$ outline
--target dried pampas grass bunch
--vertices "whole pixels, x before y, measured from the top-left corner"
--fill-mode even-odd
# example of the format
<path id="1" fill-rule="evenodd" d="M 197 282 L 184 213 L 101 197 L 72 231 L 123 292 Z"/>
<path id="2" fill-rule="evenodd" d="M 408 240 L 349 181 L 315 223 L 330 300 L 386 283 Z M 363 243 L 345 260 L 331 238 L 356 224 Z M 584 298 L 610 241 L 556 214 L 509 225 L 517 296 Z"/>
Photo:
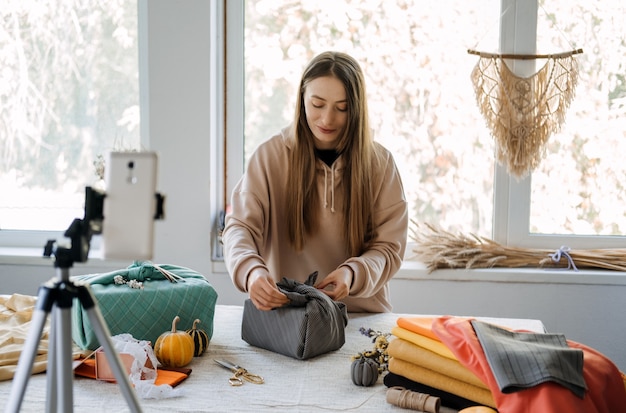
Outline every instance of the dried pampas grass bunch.
<path id="1" fill-rule="evenodd" d="M 442 268 L 490 268 L 497 267 L 516 268 L 529 267 L 556 268 L 576 270 L 583 268 L 605 269 L 619 271 L 626 271 L 626 249 L 608 249 L 572 250 L 563 246 L 554 250 L 521 248 L 504 246 L 492 240 L 474 235 L 454 234 L 429 224 L 420 225 L 413 221 L 412 239 L 416 244 L 413 250 L 416 259 L 426 264 L 429 272 Z"/>

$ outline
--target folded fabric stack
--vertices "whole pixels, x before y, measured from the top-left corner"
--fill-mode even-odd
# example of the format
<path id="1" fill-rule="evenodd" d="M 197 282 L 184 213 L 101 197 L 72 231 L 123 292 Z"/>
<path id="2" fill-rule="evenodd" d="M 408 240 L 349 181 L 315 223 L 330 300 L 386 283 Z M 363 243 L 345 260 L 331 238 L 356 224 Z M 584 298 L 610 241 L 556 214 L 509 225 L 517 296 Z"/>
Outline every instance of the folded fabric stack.
<path id="1" fill-rule="evenodd" d="M 454 354 L 460 362 L 487 384 L 501 413 L 527 412 L 558 413 L 592 413 L 624 411 L 626 404 L 626 393 L 622 374 L 612 361 L 596 350 L 585 345 L 549 334 L 536 334 L 522 331 L 514 332 L 482 325 L 472 320 L 449 317 L 440 317 L 433 320 L 431 328 L 436 335 Z"/>
<path id="2" fill-rule="evenodd" d="M 570 413 L 593 413 L 622 411 L 626 405 L 626 391 L 624 387 L 624 376 L 608 358 L 592 348 L 566 339 L 563 335 L 511 330 L 469 318 L 451 317 L 400 317 L 391 332 L 396 338 L 390 341 L 388 348 L 389 360 L 389 372 L 383 381 L 387 387 L 398 386 L 439 397 L 443 406 L 459 409 L 479 405 L 495 408 L 502 413 L 537 411 L 544 413 L 554 413 L 566 411 Z"/>
<path id="3" fill-rule="evenodd" d="M 387 351 L 389 355 L 389 372 L 384 379 L 385 385 L 389 387 L 399 386 L 415 391 L 432 395 L 440 398 L 442 406 L 458 409 L 482 405 L 492 407 L 496 406 L 494 399 L 488 386 L 471 371 L 460 363 L 454 354 L 437 336 L 431 328 L 434 317 L 400 317 L 391 332 L 396 338 L 390 341 Z"/>

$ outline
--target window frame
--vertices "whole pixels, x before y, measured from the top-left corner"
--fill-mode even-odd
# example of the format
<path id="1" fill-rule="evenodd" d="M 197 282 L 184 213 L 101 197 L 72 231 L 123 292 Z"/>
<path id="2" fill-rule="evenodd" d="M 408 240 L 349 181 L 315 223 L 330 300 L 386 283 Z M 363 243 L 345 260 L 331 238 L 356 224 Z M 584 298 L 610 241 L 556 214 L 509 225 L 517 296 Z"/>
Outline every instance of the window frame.
<path id="1" fill-rule="evenodd" d="M 494 179 L 494 210 L 493 237 L 495 241 L 505 245 L 530 248 L 557 248 L 562 245 L 577 249 L 592 248 L 610 248 L 623 246 L 626 241 L 626 237 L 618 236 L 547 234 L 530 233 L 531 193 L 532 174 L 522 179 L 518 179 L 509 175 L 503 166 L 497 164 Z M 501 14 L 500 31 L 500 45 L 502 51 L 536 54 L 536 34 L 538 7 L 538 1 L 501 0 L 501 10 L 514 9 L 515 13 Z"/>
<path id="2" fill-rule="evenodd" d="M 492 239 L 500 244 L 525 248 L 552 248 L 557 249 L 562 246 L 578 249 L 623 247 L 626 243 L 626 237 L 619 236 L 549 234 L 529 233 L 531 194 L 531 183 L 532 175 L 519 179 L 509 174 L 504 166 L 497 164 L 494 171 L 494 201 Z M 245 49 L 245 19 L 244 2 L 225 2 L 226 63 L 226 121 L 225 142 L 226 155 L 225 207 L 230 193 L 245 170 L 244 151 L 244 123 L 240 121 L 245 116 L 244 105 L 245 92 L 244 81 Z M 538 5 L 537 0 L 518 3 L 518 0 L 501 0 L 502 11 L 511 5 L 518 10 L 512 17 L 515 21 L 501 22 L 501 27 L 527 27 L 534 17 L 535 28 Z M 534 33 L 527 31 L 526 36 L 519 36 L 520 31 L 511 39 L 506 38 L 507 34 L 503 28 L 502 41 L 505 47 L 514 39 L 528 42 L 535 38 Z"/>
<path id="3" fill-rule="evenodd" d="M 226 57 L 225 66 L 226 91 L 225 98 L 226 115 L 225 120 L 225 159 L 224 210 L 230 201 L 230 195 L 245 169 L 245 141 L 244 124 L 241 120 L 245 115 L 245 106 L 244 102 L 245 92 L 245 74 L 244 70 L 245 56 L 245 38 L 244 34 L 245 22 L 245 1 L 233 1 L 219 0 L 218 3 L 226 3 L 224 19 L 225 29 L 225 53 Z"/>
<path id="4" fill-rule="evenodd" d="M 210 15 L 215 53 L 211 53 L 212 63 L 212 83 L 218 93 L 212 94 L 214 113 L 211 114 L 212 142 L 216 155 L 212 160 L 216 162 L 211 179 L 216 185 L 215 212 L 226 209 L 233 189 L 245 169 L 244 123 L 240 121 L 244 115 L 244 52 L 244 2 L 232 2 L 218 0 L 212 4 L 214 12 Z M 563 244 L 573 248 L 623 248 L 626 243 L 626 237 L 620 236 L 529 234 L 531 177 L 519 180 L 510 176 L 502 166 L 497 165 L 494 172 L 494 188 L 493 239 L 501 244 L 529 248 L 557 248 Z M 35 231 L 1 230 L 0 235 L 0 249 L 13 251 L 17 249 L 42 252 L 46 239 L 63 239 L 63 231 Z M 139 7 L 138 18 L 145 19 L 146 7 Z M 91 249 L 98 250 L 99 238 L 95 236 Z M 214 254 L 214 259 L 219 260 L 219 254 Z M 140 44 L 140 54 L 145 52 Z M 511 2 L 516 0 L 500 0 L 504 2 Z M 138 81 L 142 82 L 142 73 Z"/>
<path id="5" fill-rule="evenodd" d="M 67 222 L 67 227 L 61 230 L 28 230 L 4 229 L 0 228 L 0 256 L 12 256 L 16 255 L 21 256 L 43 255 L 45 245 L 47 240 L 55 240 L 63 244 L 67 239 L 64 234 L 73 222 Z M 141 4 L 143 0 L 137 0 L 137 17 L 138 21 L 146 18 L 147 11 Z M 101 247 L 101 237 L 95 236 L 91 239 L 90 246 L 90 250 L 98 252 Z M 142 50 L 140 45 L 138 45 L 139 59 L 141 59 Z M 145 146 L 146 143 L 142 139 L 141 144 Z M 141 83 L 142 77 L 140 72 L 139 80 Z M 140 102 L 140 111 L 144 102 Z M 83 216 L 77 216 L 74 218 L 83 218 Z"/>

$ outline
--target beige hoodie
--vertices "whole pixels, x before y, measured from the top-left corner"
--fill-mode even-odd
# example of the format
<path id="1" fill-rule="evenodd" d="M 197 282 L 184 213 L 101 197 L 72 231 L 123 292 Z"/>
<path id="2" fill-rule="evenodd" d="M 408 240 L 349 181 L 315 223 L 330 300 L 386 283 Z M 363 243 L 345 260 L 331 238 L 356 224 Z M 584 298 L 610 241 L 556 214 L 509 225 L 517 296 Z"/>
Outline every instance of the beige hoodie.
<path id="1" fill-rule="evenodd" d="M 255 267 L 265 267 L 277 282 L 284 277 L 303 282 L 313 271 L 318 271 L 318 282 L 335 269 L 346 264 L 354 271 L 354 280 L 348 297 L 342 300 L 351 312 L 387 312 L 392 310 L 387 283 L 399 269 L 406 246 L 408 222 L 407 205 L 400 176 L 391 154 L 385 149 L 386 161 L 374 176 L 379 179 L 376 183 L 374 224 L 377 234 L 368 250 L 358 257 L 350 257 L 346 251 L 342 229 L 343 219 L 344 186 L 342 182 L 343 160 L 341 156 L 330 167 L 318 159 L 316 164 L 318 192 L 321 198 L 322 213 L 320 227 L 316 235 L 306 239 L 303 251 L 297 253 L 289 243 L 286 221 L 286 201 L 289 194 L 285 193 L 288 170 L 289 141 L 286 136 L 291 129 L 285 128 L 281 133 L 262 143 L 251 157 L 246 172 L 233 190 L 230 209 L 226 217 L 223 237 L 225 262 L 234 284 L 240 291 L 245 292 L 249 274 Z"/>

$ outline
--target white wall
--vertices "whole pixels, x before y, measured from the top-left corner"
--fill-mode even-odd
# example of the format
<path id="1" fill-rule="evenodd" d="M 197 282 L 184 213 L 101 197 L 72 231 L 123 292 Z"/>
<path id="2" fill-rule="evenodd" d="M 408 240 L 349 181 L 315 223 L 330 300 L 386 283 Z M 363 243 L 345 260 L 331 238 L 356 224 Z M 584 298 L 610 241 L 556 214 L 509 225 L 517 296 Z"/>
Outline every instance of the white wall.
<path id="1" fill-rule="evenodd" d="M 211 112 L 211 58 L 212 48 L 211 35 L 215 35 L 215 28 L 210 25 L 212 2 L 204 0 L 140 0 L 140 7 L 146 7 L 147 21 L 140 22 L 140 35 L 147 46 L 147 54 L 140 56 L 140 72 L 142 79 L 142 139 L 149 143 L 149 147 L 160 154 L 159 191 L 166 196 L 166 219 L 156 224 L 155 262 L 180 264 L 197 270 L 207 276 L 220 293 L 220 302 L 240 304 L 245 296 L 237 292 L 225 272 L 214 272 L 214 268 L 223 269 L 223 265 L 212 263 L 212 243 L 215 239 L 214 226 L 220 194 L 215 181 L 210 178 L 216 174 L 216 159 L 221 155 L 211 141 L 212 126 L 209 121 Z"/>
<path id="2" fill-rule="evenodd" d="M 204 273 L 219 293 L 218 304 L 241 304 L 245 296 L 235 290 L 222 265 L 211 261 L 213 223 L 219 194 L 211 178 L 217 155 L 211 142 L 210 107 L 210 78 L 211 28 L 209 22 L 210 0 L 140 0 L 140 5 L 147 11 L 145 20 L 141 22 L 142 42 L 149 34 L 149 42 L 141 55 L 142 79 L 142 139 L 160 154 L 159 191 L 166 195 L 166 220 L 156 223 L 155 262 L 183 265 Z M 563 333 L 570 339 L 589 345 L 609 356 L 622 370 L 626 370 L 626 354 L 623 349 L 626 338 L 626 311 L 621 307 L 626 287 L 624 274 L 596 272 L 547 272 L 542 270 L 514 271 L 439 271 L 429 275 L 418 265 L 407 264 L 391 283 L 392 296 L 396 312 L 405 313 L 470 315 L 541 319 L 550 332 Z M 21 293 L 35 295 L 39 285 L 55 275 L 50 261 L 39 257 L 0 256 L 0 294 Z M 105 262 L 92 257 L 87 263 L 77 264 L 71 271 L 72 275 L 109 271 L 130 264 L 119 262 Z"/>

